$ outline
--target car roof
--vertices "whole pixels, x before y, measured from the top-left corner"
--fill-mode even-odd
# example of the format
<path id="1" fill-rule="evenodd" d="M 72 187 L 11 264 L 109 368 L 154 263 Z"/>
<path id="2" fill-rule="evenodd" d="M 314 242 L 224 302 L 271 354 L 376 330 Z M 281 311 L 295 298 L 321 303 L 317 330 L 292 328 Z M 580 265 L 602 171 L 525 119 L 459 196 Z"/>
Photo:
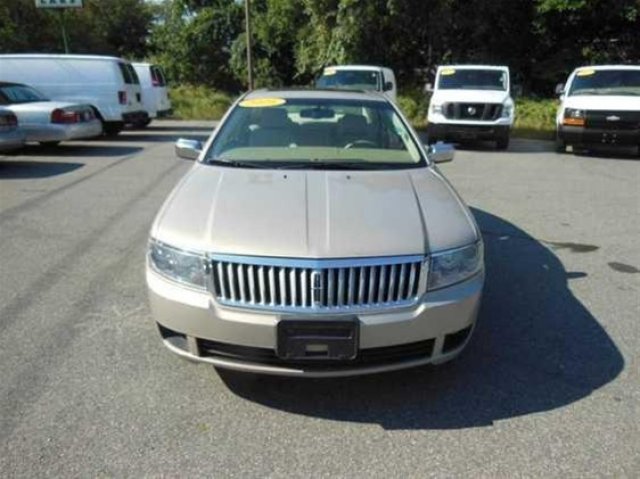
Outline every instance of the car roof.
<path id="1" fill-rule="evenodd" d="M 492 65 L 467 64 L 466 64 L 450 64 L 445 65 L 439 65 L 438 69 L 450 68 L 461 69 L 483 69 L 504 70 L 508 70 L 509 68 L 508 66 Z"/>
<path id="2" fill-rule="evenodd" d="M 376 92 L 360 90 L 326 89 L 296 88 L 298 89 L 273 89 L 275 90 L 265 89 L 255 90 L 247 94 L 243 99 L 271 98 L 275 97 L 287 99 L 313 99 L 346 100 L 375 101 L 383 103 L 389 101 L 386 97 Z"/>
<path id="3" fill-rule="evenodd" d="M 0 81 L 0 87 L 11 86 L 25 86 L 24 84 L 12 82 L 8 82 Z"/>
<path id="4" fill-rule="evenodd" d="M 343 70 L 369 70 L 387 68 L 382 66 L 370 65 L 357 65 L 330 65 L 323 68 L 328 69 Z"/>
<path id="5" fill-rule="evenodd" d="M 128 62 L 128 60 L 113 56 L 91 55 L 62 54 L 29 53 L 31 54 L 0 54 L 0 58 L 10 58 L 17 59 L 21 58 L 36 59 L 65 59 L 88 60 L 104 60 L 113 61 Z"/>
<path id="6" fill-rule="evenodd" d="M 578 71 L 583 69 L 602 70 L 614 69 L 621 70 L 640 70 L 640 65 L 619 64 L 617 65 L 586 65 L 576 68 L 575 71 Z"/>

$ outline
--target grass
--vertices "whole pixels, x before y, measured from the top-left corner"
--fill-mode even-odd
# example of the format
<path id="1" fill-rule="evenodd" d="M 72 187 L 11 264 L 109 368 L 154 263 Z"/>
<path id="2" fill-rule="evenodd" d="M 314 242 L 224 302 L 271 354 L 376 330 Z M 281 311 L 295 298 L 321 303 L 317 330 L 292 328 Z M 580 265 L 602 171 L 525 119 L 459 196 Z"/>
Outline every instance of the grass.
<path id="1" fill-rule="evenodd" d="M 191 120 L 219 120 L 233 102 L 233 96 L 205 86 L 183 85 L 178 85 L 170 88 L 170 96 L 174 111 L 174 117 L 178 119 Z M 518 98 L 516 102 L 516 119 L 513 131 L 513 137 L 551 140 L 554 136 L 557 101 L 552 99 Z M 416 129 L 424 130 L 427 124 L 426 120 L 429 98 L 419 89 L 405 90 L 398 97 L 398 105 Z"/>
<path id="2" fill-rule="evenodd" d="M 233 97 L 227 94 L 205 86 L 184 85 L 170 86 L 169 94 L 172 104 L 174 118 L 186 120 L 219 120 L 233 102 Z"/>

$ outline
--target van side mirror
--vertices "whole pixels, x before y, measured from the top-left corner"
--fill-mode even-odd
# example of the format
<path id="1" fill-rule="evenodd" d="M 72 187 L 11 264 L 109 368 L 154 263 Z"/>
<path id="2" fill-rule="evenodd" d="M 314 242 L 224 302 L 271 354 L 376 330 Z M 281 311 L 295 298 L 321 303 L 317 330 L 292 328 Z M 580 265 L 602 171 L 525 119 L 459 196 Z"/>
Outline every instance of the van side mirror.
<path id="1" fill-rule="evenodd" d="M 384 91 L 389 91 L 393 90 L 393 83 L 389 81 L 386 81 L 384 85 Z"/>
<path id="2" fill-rule="evenodd" d="M 454 159 L 455 153 L 455 149 L 453 145 L 448 143 L 439 142 L 428 146 L 428 155 L 429 159 L 435 163 L 441 163 L 450 162 Z"/>
<path id="3" fill-rule="evenodd" d="M 555 94 L 558 96 L 560 96 L 564 94 L 565 90 L 565 85 L 562 83 L 558 83 L 555 88 Z"/>
<path id="4" fill-rule="evenodd" d="M 178 157 L 189 160 L 196 160 L 200 154 L 202 150 L 203 146 L 201 141 L 189 139 L 181 138 L 176 141 L 175 147 L 175 152 Z"/>
<path id="5" fill-rule="evenodd" d="M 425 92 L 430 93 L 432 93 L 434 91 L 433 84 L 431 83 L 426 83 L 424 88 Z"/>

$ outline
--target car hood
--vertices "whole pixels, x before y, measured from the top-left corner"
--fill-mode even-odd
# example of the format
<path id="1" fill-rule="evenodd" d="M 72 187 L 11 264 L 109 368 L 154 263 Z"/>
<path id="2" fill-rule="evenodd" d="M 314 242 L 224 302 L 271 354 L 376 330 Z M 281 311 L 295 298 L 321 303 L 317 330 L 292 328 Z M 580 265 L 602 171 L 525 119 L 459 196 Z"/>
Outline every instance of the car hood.
<path id="1" fill-rule="evenodd" d="M 151 234 L 158 240 L 184 249 L 217 253 L 279 257 L 314 258 L 369 257 L 420 254 L 457 247 L 477 240 L 477 228 L 468 210 L 446 180 L 436 171 L 426 168 L 398 171 L 285 171 L 237 169 L 196 164 L 171 194 L 156 218 Z"/>
<path id="2" fill-rule="evenodd" d="M 447 89 L 443 90 L 436 90 L 433 94 L 431 101 L 432 104 L 439 104 L 452 102 L 471 103 L 505 103 L 509 97 L 509 93 L 505 91 L 485 90 L 478 90 Z"/>
<path id="3" fill-rule="evenodd" d="M 23 124 L 28 123 L 48 121 L 50 120 L 51 113 L 54 109 L 73 107 L 81 106 L 76 103 L 57 101 L 41 101 L 39 102 L 34 102 L 10 105 L 6 106 L 18 117 L 19 123 Z"/>
<path id="4" fill-rule="evenodd" d="M 601 110 L 640 111 L 640 96 L 592 95 L 577 95 L 566 97 L 563 101 L 564 108 L 573 108 L 589 110 Z"/>

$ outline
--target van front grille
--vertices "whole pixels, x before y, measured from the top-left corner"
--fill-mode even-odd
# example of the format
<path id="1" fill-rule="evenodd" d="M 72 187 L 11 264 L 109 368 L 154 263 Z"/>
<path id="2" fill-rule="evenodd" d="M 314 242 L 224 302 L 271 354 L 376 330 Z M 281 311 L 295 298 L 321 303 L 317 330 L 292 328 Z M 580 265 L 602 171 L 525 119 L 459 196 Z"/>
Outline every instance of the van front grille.
<path id="1" fill-rule="evenodd" d="M 446 118 L 452 120 L 464 120 L 487 121 L 494 121 L 501 117 L 503 105 L 501 104 L 485 103 L 446 103 L 443 107 L 443 113 Z"/>
<path id="2" fill-rule="evenodd" d="M 217 301 L 226 305 L 274 310 L 331 312 L 347 310 L 401 306 L 413 303 L 426 289 L 427 264 L 422 256 L 412 256 L 360 259 L 320 260 L 296 260 L 254 257 L 216 256 L 211 263 L 211 288 Z"/>

